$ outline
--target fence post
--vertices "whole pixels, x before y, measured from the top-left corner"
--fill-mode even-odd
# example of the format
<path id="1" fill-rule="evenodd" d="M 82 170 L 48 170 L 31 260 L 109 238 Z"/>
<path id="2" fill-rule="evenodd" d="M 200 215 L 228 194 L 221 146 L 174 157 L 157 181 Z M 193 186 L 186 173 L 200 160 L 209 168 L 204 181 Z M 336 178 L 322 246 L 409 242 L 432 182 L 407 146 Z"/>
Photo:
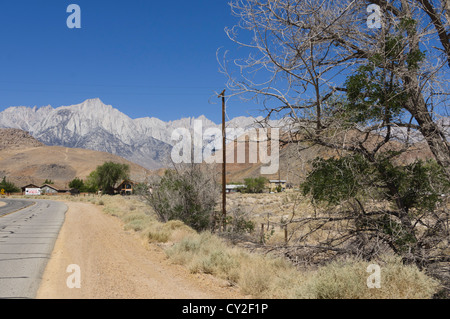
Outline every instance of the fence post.
<path id="1" fill-rule="evenodd" d="M 285 242 L 286 246 L 288 242 L 288 234 L 287 223 L 284 227 L 284 232 Z"/>
<path id="2" fill-rule="evenodd" d="M 261 243 L 264 243 L 264 223 L 261 223 Z"/>

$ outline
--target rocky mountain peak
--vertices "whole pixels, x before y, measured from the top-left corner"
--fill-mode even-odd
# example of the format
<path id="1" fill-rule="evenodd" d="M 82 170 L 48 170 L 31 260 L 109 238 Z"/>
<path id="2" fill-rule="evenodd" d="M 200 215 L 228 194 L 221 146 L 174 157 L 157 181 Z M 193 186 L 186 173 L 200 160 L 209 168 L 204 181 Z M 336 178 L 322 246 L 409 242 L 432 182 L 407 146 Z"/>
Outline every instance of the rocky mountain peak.
<path id="1" fill-rule="evenodd" d="M 98 98 L 92 98 L 75 105 L 55 107 L 47 106 L 39 108 L 35 107 L 11 107 L 0 113 L 0 127 L 21 129 L 30 132 L 31 135 L 48 146 L 61 146 L 73 148 L 79 148 L 107 152 L 122 157 L 138 164 L 148 169 L 156 169 L 167 166 L 171 162 L 170 157 L 172 148 L 175 142 L 171 138 L 173 131 L 178 128 L 185 128 L 192 131 L 195 124 L 201 121 L 204 130 L 210 127 L 220 127 L 221 124 L 216 124 L 205 116 L 183 118 L 176 120 L 165 122 L 152 117 L 133 119 L 111 106 L 105 104 Z M 229 121 L 230 125 L 247 128 L 252 126 L 255 121 L 252 117 L 242 117 Z"/>
<path id="2" fill-rule="evenodd" d="M 7 128 L 0 128 L 0 150 L 5 149 L 13 148 L 17 148 L 40 147 L 45 145 L 33 137 L 27 132 L 19 129 Z"/>

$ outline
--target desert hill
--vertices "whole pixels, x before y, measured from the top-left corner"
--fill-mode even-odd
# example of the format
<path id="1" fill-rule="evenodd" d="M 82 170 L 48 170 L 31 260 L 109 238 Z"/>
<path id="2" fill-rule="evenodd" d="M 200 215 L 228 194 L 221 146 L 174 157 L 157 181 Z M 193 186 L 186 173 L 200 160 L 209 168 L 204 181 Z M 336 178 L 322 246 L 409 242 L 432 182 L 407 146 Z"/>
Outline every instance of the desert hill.
<path id="1" fill-rule="evenodd" d="M 304 143 L 289 143 L 285 145 L 280 145 L 279 156 L 279 170 L 276 174 L 264 175 L 261 174 L 261 167 L 269 165 L 260 162 L 258 157 L 258 162 L 254 164 L 248 163 L 237 163 L 237 153 L 238 143 L 236 142 L 227 145 L 227 183 L 241 183 L 245 178 L 263 176 L 269 179 L 282 179 L 293 185 L 297 185 L 304 179 L 311 168 L 311 161 L 318 157 L 326 158 L 344 156 L 342 152 L 318 145 L 308 145 Z M 395 158 L 397 164 L 406 165 L 418 160 L 426 160 L 434 157 L 426 142 L 421 141 L 410 145 L 405 152 Z M 398 150 L 406 146 L 400 140 L 391 140 L 380 149 L 380 152 L 391 150 Z M 369 149 L 375 148 L 377 144 L 384 138 L 380 135 L 374 134 L 368 138 L 364 145 Z M 345 136 L 346 140 L 342 139 L 348 145 L 352 144 L 357 145 L 363 136 L 353 132 Z M 245 153 L 248 159 L 249 147 L 247 140 L 245 143 Z M 221 166 L 217 164 L 217 172 L 221 171 Z M 335 142 L 341 137 L 334 136 Z M 228 154 L 235 154 L 234 158 Z M 270 141 L 267 148 L 270 149 Z"/>
<path id="2" fill-rule="evenodd" d="M 32 183 L 40 186 L 47 179 L 52 180 L 56 188 L 63 189 L 67 189 L 70 181 L 76 177 L 85 179 L 97 166 L 109 161 L 130 165 L 130 176 L 132 180 L 140 181 L 144 181 L 147 176 L 152 174 L 152 172 L 134 163 L 115 155 L 104 152 L 83 149 L 62 147 L 58 146 L 47 146 L 32 137 L 26 132 L 16 129 L 0 129 L 0 176 L 5 177 L 20 187 Z"/>
<path id="3" fill-rule="evenodd" d="M 28 147 L 38 147 L 45 145 L 33 137 L 27 132 L 19 129 L 7 128 L 5 129 L 0 129 L 0 150 L 13 148 L 18 149 Z"/>

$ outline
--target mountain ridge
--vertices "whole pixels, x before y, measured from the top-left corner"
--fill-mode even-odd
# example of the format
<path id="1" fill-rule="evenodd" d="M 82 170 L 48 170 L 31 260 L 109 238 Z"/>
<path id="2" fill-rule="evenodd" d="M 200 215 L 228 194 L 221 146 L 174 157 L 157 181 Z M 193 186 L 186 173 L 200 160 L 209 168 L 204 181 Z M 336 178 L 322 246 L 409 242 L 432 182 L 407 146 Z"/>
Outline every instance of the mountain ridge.
<path id="1" fill-rule="evenodd" d="M 171 139 L 173 130 L 181 128 L 186 129 L 191 133 L 198 134 L 194 129 L 194 124 L 201 123 L 203 131 L 209 128 L 221 129 L 221 125 L 213 122 L 203 115 L 196 118 L 190 117 L 169 121 L 163 121 L 154 117 L 145 117 L 133 119 L 119 110 L 110 105 L 106 105 L 98 98 L 84 100 L 82 103 L 54 108 L 50 105 L 39 107 L 16 106 L 9 107 L 0 113 L 0 128 L 12 128 L 27 131 L 35 138 L 46 145 L 87 149 L 114 154 L 151 170 L 156 170 L 171 166 L 171 154 L 173 146 L 178 142 Z M 264 120 L 262 116 L 257 118 L 240 116 L 226 122 L 227 128 L 239 128 L 245 131 L 259 126 L 258 121 Z M 446 134 L 450 136 L 450 118 L 443 118 L 438 121 L 445 129 Z M 394 128 L 399 140 L 403 140 L 406 132 L 403 128 Z M 419 133 L 410 136 L 414 143 L 423 142 L 423 137 Z M 283 128 L 283 121 L 269 121 L 269 126 Z M 210 140 L 200 139 L 204 147 Z M 193 144 L 197 139 L 196 134 L 192 140 Z"/>
<path id="2" fill-rule="evenodd" d="M 75 105 L 61 106 L 54 108 L 49 105 L 41 107 L 13 106 L 6 109 L 0 113 L 0 127 L 20 129 L 28 132 L 34 137 L 48 146 L 58 146 L 87 149 L 111 153 L 136 163 L 148 169 L 157 169 L 169 166 L 171 162 L 170 154 L 175 141 L 171 140 L 172 132 L 178 128 L 185 128 L 192 131 L 195 122 L 201 121 L 203 129 L 221 126 L 203 116 L 184 118 L 166 122 L 154 117 L 146 117 L 133 119 L 112 106 L 104 104 L 99 98 L 92 98 Z M 227 122 L 227 127 L 242 127 L 248 129 L 255 123 L 255 119 L 248 117 L 238 117 Z"/>

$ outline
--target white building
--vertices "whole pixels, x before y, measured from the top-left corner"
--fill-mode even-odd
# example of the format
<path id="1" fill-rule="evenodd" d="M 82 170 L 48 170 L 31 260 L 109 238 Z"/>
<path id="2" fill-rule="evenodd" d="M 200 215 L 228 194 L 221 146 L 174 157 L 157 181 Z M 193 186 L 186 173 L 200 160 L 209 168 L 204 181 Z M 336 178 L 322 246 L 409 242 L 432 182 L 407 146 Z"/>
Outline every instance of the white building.
<path id="1" fill-rule="evenodd" d="M 227 184 L 226 187 L 226 193 L 234 193 L 238 192 L 239 188 L 245 188 L 245 185 L 241 185 Z"/>

